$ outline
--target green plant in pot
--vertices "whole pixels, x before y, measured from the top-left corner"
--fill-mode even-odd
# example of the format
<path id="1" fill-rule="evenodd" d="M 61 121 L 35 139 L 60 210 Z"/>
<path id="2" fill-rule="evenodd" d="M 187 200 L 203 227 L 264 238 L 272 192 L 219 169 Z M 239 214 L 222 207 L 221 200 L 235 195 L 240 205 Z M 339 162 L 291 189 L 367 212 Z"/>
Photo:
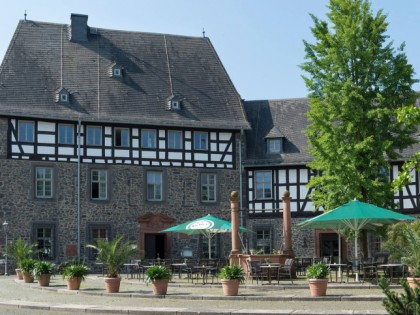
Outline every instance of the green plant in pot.
<path id="1" fill-rule="evenodd" d="M 120 283 L 121 279 L 119 276 L 119 269 L 134 256 L 138 255 L 137 245 L 134 242 L 130 241 L 123 242 L 123 236 L 119 236 L 112 240 L 102 239 L 98 240 L 97 245 L 90 244 L 86 246 L 92 248 L 97 251 L 97 256 L 96 261 L 103 264 L 108 270 L 107 277 L 104 279 L 107 292 L 110 293 L 114 293 L 119 292 Z"/>
<path id="2" fill-rule="evenodd" d="M 408 271 L 411 277 L 406 278 L 411 287 L 416 287 L 416 281 L 420 283 L 420 221 L 417 220 L 411 223 L 402 222 L 389 226 L 384 244 L 384 248 L 390 250 L 390 258 L 399 261 L 408 267 Z"/>
<path id="3" fill-rule="evenodd" d="M 23 279 L 25 283 L 30 283 L 34 281 L 34 279 L 32 273 L 37 261 L 34 259 L 28 258 L 20 261 L 19 265 L 18 265 L 23 275 Z"/>
<path id="4" fill-rule="evenodd" d="M 63 279 L 67 280 L 67 288 L 70 290 L 79 290 L 81 282 L 85 280 L 86 275 L 89 273 L 89 268 L 82 262 L 76 261 L 72 261 L 68 263 L 66 263 L 62 266 L 62 270 L 61 274 Z"/>
<path id="5" fill-rule="evenodd" d="M 22 261 L 30 258 L 38 252 L 36 248 L 37 244 L 35 243 L 30 243 L 26 242 L 23 238 L 18 238 L 10 243 L 7 247 L 6 254 L 9 258 L 15 261 L 19 269 L 16 269 L 16 273 L 18 277 L 21 281 L 23 278 L 19 266 Z"/>
<path id="6" fill-rule="evenodd" d="M 154 295 L 165 295 L 167 292 L 168 284 L 172 277 L 172 273 L 169 267 L 162 265 L 156 265 L 147 268 L 145 272 L 145 280 L 146 284 L 151 284 Z"/>
<path id="7" fill-rule="evenodd" d="M 309 285 L 311 294 L 311 296 L 322 296 L 326 295 L 328 280 L 328 275 L 330 274 L 330 270 L 328 266 L 321 262 L 314 264 L 310 265 L 306 270 L 306 276 L 308 280 Z"/>
<path id="8" fill-rule="evenodd" d="M 236 264 L 232 265 L 227 265 L 221 268 L 219 273 L 219 277 L 221 280 L 222 287 L 223 289 L 224 295 L 229 296 L 233 296 L 238 295 L 240 283 L 244 282 L 245 278 L 244 273 L 244 269 L 239 265 Z"/>
<path id="9" fill-rule="evenodd" d="M 49 286 L 50 280 L 51 275 L 54 273 L 55 264 L 51 262 L 47 261 L 36 261 L 35 265 L 32 271 L 32 274 L 35 279 L 37 279 L 40 286 Z"/>

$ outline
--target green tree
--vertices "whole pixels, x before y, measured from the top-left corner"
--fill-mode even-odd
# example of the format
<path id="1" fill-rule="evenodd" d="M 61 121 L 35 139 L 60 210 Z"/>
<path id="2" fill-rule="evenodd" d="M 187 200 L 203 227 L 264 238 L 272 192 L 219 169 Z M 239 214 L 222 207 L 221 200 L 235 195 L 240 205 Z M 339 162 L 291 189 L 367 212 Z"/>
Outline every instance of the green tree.
<path id="1" fill-rule="evenodd" d="M 323 21 L 311 14 L 314 24 L 311 29 L 316 43 L 305 42 L 306 61 L 300 67 L 308 74 L 303 78 L 309 91 L 310 107 L 308 114 L 309 125 L 306 132 L 313 160 L 308 166 L 319 174 L 310 180 L 309 186 L 314 189 L 311 197 L 316 208 L 329 210 L 355 198 L 381 206 L 393 208 L 393 189 L 389 179 L 390 163 L 400 157 L 400 151 L 415 143 L 413 136 L 418 127 L 416 123 L 409 124 L 397 119 L 398 111 L 415 103 L 416 95 L 411 86 L 416 82 L 413 68 L 408 62 L 402 45 L 396 50 L 386 34 L 388 24 L 382 10 L 373 15 L 369 1 L 361 0 L 330 0 L 327 13 L 328 21 Z"/>

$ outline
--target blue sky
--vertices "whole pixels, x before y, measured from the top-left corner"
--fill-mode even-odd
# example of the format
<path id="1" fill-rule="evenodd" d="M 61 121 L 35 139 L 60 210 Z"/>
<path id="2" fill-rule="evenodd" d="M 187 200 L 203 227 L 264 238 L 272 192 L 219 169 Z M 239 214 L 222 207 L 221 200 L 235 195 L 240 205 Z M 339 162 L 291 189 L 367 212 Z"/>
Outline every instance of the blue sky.
<path id="1" fill-rule="evenodd" d="M 306 97 L 307 93 L 298 65 L 304 61 L 303 39 L 314 42 L 310 31 L 312 24 L 309 12 L 324 20 L 328 0 L 122 0 L 118 1 L 104 0 L 3 0 L 0 15 L 0 56 L 2 60 L 19 20 L 23 19 L 25 10 L 27 11 L 27 19 L 38 21 L 69 24 L 71 12 L 89 15 L 88 25 L 101 28 L 197 36 L 202 36 L 203 29 L 212 42 L 230 77 L 242 98 L 250 100 Z M 405 41 L 407 58 L 417 71 L 416 78 L 420 77 L 420 49 L 419 30 L 420 0 L 371 0 L 374 13 L 381 7 L 388 16 L 389 27 L 388 32 L 396 47 Z M 416 84 L 414 88 L 420 91 L 420 85 Z"/>

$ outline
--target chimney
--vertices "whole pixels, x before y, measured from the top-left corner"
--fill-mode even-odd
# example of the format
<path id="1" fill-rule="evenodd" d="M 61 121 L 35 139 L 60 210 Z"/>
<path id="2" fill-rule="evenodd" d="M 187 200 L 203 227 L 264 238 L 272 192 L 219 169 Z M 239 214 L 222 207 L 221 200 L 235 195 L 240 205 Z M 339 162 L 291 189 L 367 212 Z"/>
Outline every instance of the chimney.
<path id="1" fill-rule="evenodd" d="M 84 42 L 88 41 L 88 27 L 87 23 L 88 17 L 87 15 L 77 14 L 71 14 L 71 21 L 70 36 L 70 40 L 74 42 Z"/>

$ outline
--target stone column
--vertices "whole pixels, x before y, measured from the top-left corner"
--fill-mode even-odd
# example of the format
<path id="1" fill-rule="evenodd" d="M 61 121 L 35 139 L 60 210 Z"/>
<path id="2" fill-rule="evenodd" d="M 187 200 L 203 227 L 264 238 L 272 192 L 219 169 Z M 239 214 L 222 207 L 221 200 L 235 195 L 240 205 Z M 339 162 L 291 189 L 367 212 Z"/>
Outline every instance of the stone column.
<path id="1" fill-rule="evenodd" d="M 231 232 L 232 238 L 232 246 L 231 255 L 240 253 L 240 247 L 239 228 L 240 224 L 239 223 L 239 196 L 237 191 L 232 191 L 230 196 L 231 208 L 231 224 L 232 228 Z"/>
<path id="2" fill-rule="evenodd" d="M 292 248 L 292 237 L 291 220 L 291 216 L 290 203 L 291 199 L 289 191 L 285 190 L 283 194 L 282 200 L 283 204 L 283 253 L 290 256 L 294 257 L 295 255 Z"/>

